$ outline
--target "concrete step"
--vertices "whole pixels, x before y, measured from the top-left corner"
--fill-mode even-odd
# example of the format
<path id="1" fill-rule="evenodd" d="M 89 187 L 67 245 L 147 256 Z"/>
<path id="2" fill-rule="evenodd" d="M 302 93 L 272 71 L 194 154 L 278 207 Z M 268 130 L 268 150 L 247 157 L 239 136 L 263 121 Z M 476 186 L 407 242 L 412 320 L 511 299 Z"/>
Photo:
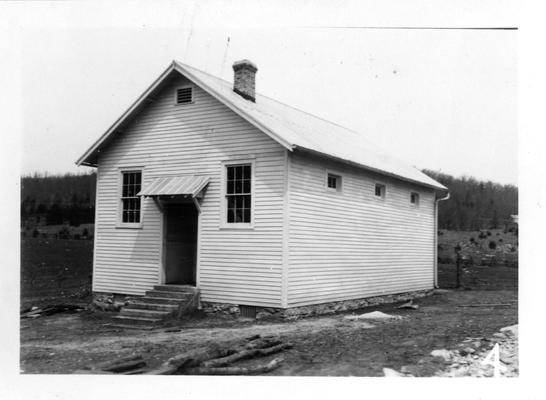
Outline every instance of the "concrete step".
<path id="1" fill-rule="evenodd" d="M 178 291 L 167 291 L 153 290 L 149 290 L 151 291 L 146 291 L 145 296 L 146 297 L 150 296 L 151 297 L 171 298 L 183 300 L 187 300 L 191 299 L 194 295 L 193 293 L 190 293 Z"/>
<path id="2" fill-rule="evenodd" d="M 144 296 L 146 297 L 142 297 L 137 300 L 141 303 L 156 304 L 177 305 L 188 301 L 188 299 L 182 299 L 161 297 L 149 296 Z"/>
<path id="3" fill-rule="evenodd" d="M 124 309 L 140 309 L 160 311 L 175 312 L 179 307 L 178 301 L 174 304 L 166 304 L 162 303 L 146 302 L 141 301 L 130 304 L 124 307 Z M 172 299 L 168 299 L 166 300 L 172 301 Z"/>
<path id="4" fill-rule="evenodd" d="M 163 285 L 156 285 L 154 286 L 154 290 L 161 291 L 178 292 L 193 293 L 197 293 L 198 289 L 194 286 L 188 285 L 176 285 L 167 284 Z"/>
<path id="5" fill-rule="evenodd" d="M 138 326 L 142 325 L 143 326 L 154 326 L 162 322 L 162 319 L 158 318 L 137 317 L 133 317 L 124 315 L 118 315 L 111 318 L 119 324 L 125 325 Z"/>
<path id="6" fill-rule="evenodd" d="M 119 316 L 123 316 L 132 317 L 145 318 L 163 320 L 172 315 L 172 312 L 166 311 L 160 311 L 144 309 L 129 309 L 125 307 L 121 309 Z"/>

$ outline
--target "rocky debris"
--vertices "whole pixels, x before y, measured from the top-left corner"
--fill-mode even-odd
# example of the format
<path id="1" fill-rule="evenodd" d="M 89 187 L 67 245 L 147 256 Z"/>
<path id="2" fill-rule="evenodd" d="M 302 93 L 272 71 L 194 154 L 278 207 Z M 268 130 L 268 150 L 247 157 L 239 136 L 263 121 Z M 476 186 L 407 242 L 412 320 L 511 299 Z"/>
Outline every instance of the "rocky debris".
<path id="1" fill-rule="evenodd" d="M 497 343 L 499 344 L 500 375 L 503 377 L 516 377 L 519 375 L 518 354 L 518 325 L 512 325 L 501 329 L 500 332 L 493 334 L 491 339 L 483 337 L 473 337 L 465 339 L 459 346 L 459 349 L 451 351 L 447 350 L 434 350 L 431 355 L 436 356 L 440 356 L 447 362 L 451 363 L 446 370 L 437 373 L 437 376 L 450 377 L 470 376 L 477 377 L 492 377 L 494 372 L 494 367 L 490 364 L 482 364 Z"/>
<path id="2" fill-rule="evenodd" d="M 446 361 L 447 361 L 451 360 L 453 356 L 453 352 L 446 349 L 436 349 L 438 350 L 434 350 L 429 354 L 434 357 L 438 357 L 443 359 Z"/>
<path id="3" fill-rule="evenodd" d="M 401 372 L 399 372 L 393 369 L 387 368 L 383 368 L 383 372 L 385 377 L 413 377 L 413 375 L 407 372 L 405 372 L 403 371 L 404 367 L 403 366 Z"/>
<path id="4" fill-rule="evenodd" d="M 89 308 L 93 310 L 108 311 L 119 312 L 122 307 L 130 304 L 135 301 L 135 297 L 129 296 L 124 296 L 120 297 L 113 294 L 95 294 L 93 300 L 89 306 Z"/>
<path id="5" fill-rule="evenodd" d="M 387 314 L 379 311 L 374 311 L 372 312 L 366 313 L 359 315 L 349 315 L 344 317 L 345 319 L 352 320 L 359 320 L 366 319 L 381 320 L 398 319 L 402 319 L 403 317 L 402 316 L 392 315 Z"/>
<path id="6" fill-rule="evenodd" d="M 505 334 L 509 334 L 513 335 L 517 337 L 518 335 L 518 324 L 506 327 L 500 329 L 500 332 Z"/>

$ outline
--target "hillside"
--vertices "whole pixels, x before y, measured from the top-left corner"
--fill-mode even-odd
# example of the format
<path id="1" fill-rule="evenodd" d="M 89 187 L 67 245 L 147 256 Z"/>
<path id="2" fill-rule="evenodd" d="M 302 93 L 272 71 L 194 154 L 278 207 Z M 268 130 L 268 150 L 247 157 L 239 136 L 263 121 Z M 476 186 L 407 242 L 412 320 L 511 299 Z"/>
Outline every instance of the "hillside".
<path id="1" fill-rule="evenodd" d="M 28 228 L 38 225 L 56 225 L 68 222 L 72 225 L 94 222 L 96 175 L 94 172 L 80 175 L 70 174 L 49 176 L 37 174 L 21 177 L 21 223 Z"/>
<path id="2" fill-rule="evenodd" d="M 474 231 L 482 229 L 491 229 L 504 228 L 511 223 L 511 215 L 518 214 L 518 188 L 513 185 L 504 185 L 488 181 L 481 181 L 471 177 L 457 177 L 429 170 L 423 170 L 423 172 L 449 188 L 451 196 L 449 200 L 440 202 L 438 217 L 439 229 L 444 229 L 462 231 Z"/>
<path id="3" fill-rule="evenodd" d="M 451 195 L 450 200 L 440 202 L 439 213 L 439 229 L 463 231 L 475 231 L 481 229 L 490 229 L 505 228 L 511 221 L 511 214 L 518 214 L 518 188 L 513 185 L 503 185 L 489 181 L 479 181 L 472 177 L 457 177 L 429 170 L 422 171 L 449 188 Z M 59 225 L 67 222 L 73 225 L 94 222 L 96 174 L 93 172 L 88 174 L 75 175 L 71 174 L 48 176 L 36 174 L 21 178 L 21 219 L 23 226 L 29 228 L 39 225 Z"/>

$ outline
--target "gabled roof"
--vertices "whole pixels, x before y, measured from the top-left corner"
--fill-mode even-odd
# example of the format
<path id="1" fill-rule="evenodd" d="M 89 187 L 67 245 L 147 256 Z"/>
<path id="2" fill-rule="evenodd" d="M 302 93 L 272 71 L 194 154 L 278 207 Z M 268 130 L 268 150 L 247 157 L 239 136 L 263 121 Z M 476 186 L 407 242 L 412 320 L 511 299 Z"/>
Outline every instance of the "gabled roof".
<path id="1" fill-rule="evenodd" d="M 108 143 L 121 125 L 133 116 L 145 104 L 145 100 L 175 71 L 181 74 L 204 90 L 290 151 L 299 150 L 306 151 L 337 160 L 404 180 L 441 190 L 447 190 L 447 188 L 415 168 L 398 160 L 369 141 L 364 135 L 256 93 L 256 102 L 250 102 L 233 91 L 232 83 L 176 61 L 174 61 L 163 73 L 112 126 L 75 164 L 96 166 L 95 159 L 98 151 Z"/>

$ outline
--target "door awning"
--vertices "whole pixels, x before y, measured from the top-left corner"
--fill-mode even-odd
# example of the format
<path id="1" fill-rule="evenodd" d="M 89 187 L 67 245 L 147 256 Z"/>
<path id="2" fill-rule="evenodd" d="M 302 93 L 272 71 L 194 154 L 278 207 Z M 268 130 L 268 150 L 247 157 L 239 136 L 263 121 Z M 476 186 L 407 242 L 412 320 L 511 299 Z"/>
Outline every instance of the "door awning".
<path id="1" fill-rule="evenodd" d="M 190 196 L 193 198 L 197 197 L 210 181 L 210 177 L 206 176 L 170 176 L 168 177 L 164 177 L 156 178 L 143 188 L 137 195 L 150 197 L 155 196 L 175 196 L 179 195 Z"/>

